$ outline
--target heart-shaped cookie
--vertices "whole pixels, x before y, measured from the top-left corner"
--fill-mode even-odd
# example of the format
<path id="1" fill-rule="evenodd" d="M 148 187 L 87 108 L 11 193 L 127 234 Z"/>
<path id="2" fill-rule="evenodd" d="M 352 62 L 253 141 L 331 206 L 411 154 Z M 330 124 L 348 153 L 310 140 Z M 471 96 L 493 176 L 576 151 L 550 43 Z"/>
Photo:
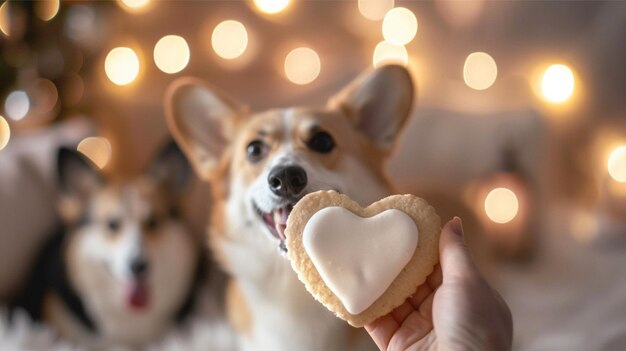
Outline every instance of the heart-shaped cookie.
<path id="1" fill-rule="evenodd" d="M 313 296 L 336 315 L 356 327 L 360 327 L 391 311 L 400 305 L 423 283 L 438 261 L 438 244 L 441 222 L 434 209 L 423 200 L 411 195 L 393 195 L 363 208 L 346 196 L 333 191 L 320 191 L 306 196 L 297 203 L 289 217 L 286 230 L 288 255 L 293 268 Z"/>

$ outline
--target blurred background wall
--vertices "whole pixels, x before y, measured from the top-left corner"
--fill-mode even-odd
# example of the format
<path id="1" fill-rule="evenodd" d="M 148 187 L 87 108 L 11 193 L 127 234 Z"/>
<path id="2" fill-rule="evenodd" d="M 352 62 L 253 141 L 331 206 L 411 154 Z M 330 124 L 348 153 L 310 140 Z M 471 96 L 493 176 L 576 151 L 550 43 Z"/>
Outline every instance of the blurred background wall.
<path id="1" fill-rule="evenodd" d="M 324 104 L 328 98 L 364 70 L 387 63 L 404 64 L 411 71 L 418 89 L 416 106 L 387 170 L 400 191 L 442 194 L 440 207 L 450 206 L 450 212 L 469 211 L 497 255 L 506 259 L 488 263 L 516 316 L 517 348 L 544 349 L 567 345 L 576 349 L 610 348 L 624 341 L 626 286 L 619 277 L 625 270 L 626 204 L 626 3 L 619 1 L 403 1 L 385 0 L 329 1 L 267 0 L 243 1 L 178 1 L 130 0 L 102 2 L 54 1 L 3 2 L 0 8 L 0 235 L 4 252 L 0 280 L 17 282 L 46 226 L 55 222 L 52 206 L 54 187 L 51 158 L 56 144 L 74 144 L 112 177 L 128 177 L 138 173 L 168 136 L 163 109 L 163 96 L 170 81 L 189 74 L 211 82 L 255 111 L 273 107 Z M 189 211 L 199 232 L 204 225 L 206 192 L 198 192 Z M 586 339 L 586 328 L 605 331 Z M 576 307 L 591 305 L 578 317 Z M 608 293 L 602 304 L 593 297 Z"/>

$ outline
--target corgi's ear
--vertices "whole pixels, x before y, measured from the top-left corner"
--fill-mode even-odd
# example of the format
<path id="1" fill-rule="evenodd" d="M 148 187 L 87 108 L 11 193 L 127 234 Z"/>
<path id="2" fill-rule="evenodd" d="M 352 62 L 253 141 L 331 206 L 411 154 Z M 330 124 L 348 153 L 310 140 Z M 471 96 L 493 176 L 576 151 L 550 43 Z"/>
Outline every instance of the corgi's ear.
<path id="1" fill-rule="evenodd" d="M 182 78 L 172 83 L 169 88 L 166 97 L 165 106 L 168 125 L 176 141 L 188 158 L 199 176 L 206 179 L 210 177 L 227 145 L 234 135 L 236 121 L 244 115 L 245 109 L 240 106 L 233 100 L 201 80 L 190 78 Z"/>
<path id="2" fill-rule="evenodd" d="M 183 190 L 190 180 L 191 167 L 185 156 L 173 140 L 171 140 L 162 148 L 155 158 L 150 166 L 149 174 L 170 193 L 178 193 Z"/>
<path id="3" fill-rule="evenodd" d="M 57 156 L 57 170 L 59 183 L 61 192 L 67 196 L 73 197 L 83 201 L 90 197 L 94 193 L 102 187 L 103 181 L 102 177 L 97 169 L 97 166 L 77 151 L 63 147 L 59 149 Z"/>
<path id="4" fill-rule="evenodd" d="M 399 132 L 408 118 L 412 105 L 414 93 L 413 83 L 409 73 L 404 67 L 396 65 L 387 65 L 360 76 L 329 101 L 330 108 L 340 108 L 351 120 L 357 129 L 364 133 L 380 148 L 384 150 L 390 150 Z"/>

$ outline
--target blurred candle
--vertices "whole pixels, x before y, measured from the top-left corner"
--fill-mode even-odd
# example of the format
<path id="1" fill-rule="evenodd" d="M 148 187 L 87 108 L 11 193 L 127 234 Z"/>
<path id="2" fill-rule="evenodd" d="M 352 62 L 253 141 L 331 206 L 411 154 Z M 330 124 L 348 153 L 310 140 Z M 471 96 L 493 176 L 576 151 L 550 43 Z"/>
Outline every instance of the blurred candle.
<path id="1" fill-rule="evenodd" d="M 189 62 L 190 54 L 189 48 L 184 38 L 174 35 L 168 35 L 160 39 L 156 44 L 154 48 L 154 61 L 158 68 L 165 73 L 172 74 L 179 72 L 185 68 Z"/>
<path id="2" fill-rule="evenodd" d="M 318 54 L 312 49 L 305 47 L 301 47 L 293 50 L 286 56 L 284 66 L 285 73 L 288 79 L 295 84 L 302 85 L 308 84 L 315 80 L 319 75 L 321 68 L 321 63 Z"/>
<path id="3" fill-rule="evenodd" d="M 491 220 L 497 223 L 508 223 L 516 217 L 519 209 L 519 203 L 516 194 L 508 188 L 504 188 L 496 188 L 490 191 L 486 197 L 484 206 L 485 212 Z"/>
<path id="4" fill-rule="evenodd" d="M 544 73 L 541 84 L 541 91 L 543 95 L 549 102 L 556 103 L 562 103 L 571 97 L 575 85 L 574 76 L 570 68 L 561 64 L 553 64 Z"/>
<path id="5" fill-rule="evenodd" d="M 398 7 L 399 8 L 394 8 L 387 12 L 383 19 L 382 30 L 384 39 L 389 42 L 396 45 L 406 45 L 415 37 L 418 27 L 418 23 L 414 14 L 406 8 Z"/>
<path id="6" fill-rule="evenodd" d="M 476 90 L 484 90 L 493 85 L 497 77 L 497 66 L 495 61 L 489 54 L 482 52 L 476 52 L 469 55 L 466 59 L 463 70 L 463 77 L 466 84 L 470 87 Z"/>
<path id="7" fill-rule="evenodd" d="M 235 20 L 227 20 L 218 24 L 215 28 L 212 34 L 212 46 L 217 55 L 225 59 L 234 59 L 242 55 L 246 49 L 248 44 L 248 35 L 245 27 L 242 23 Z"/>
<path id="8" fill-rule="evenodd" d="M 111 144 L 106 138 L 102 137 L 87 137 L 80 142 L 77 148 L 78 151 L 90 159 L 95 164 L 101 169 L 102 169 L 107 165 L 110 160 L 112 152 Z"/>
<path id="9" fill-rule="evenodd" d="M 10 139 L 10 127 L 7 121 L 1 116 L 0 117 L 0 150 L 4 149 L 8 143 Z"/>
<path id="10" fill-rule="evenodd" d="M 136 54 L 132 49 L 125 47 L 117 47 L 110 51 L 105 60 L 105 71 L 107 76 L 114 84 L 122 86 L 127 85 L 134 81 L 138 75 L 139 71 L 139 60 Z"/>

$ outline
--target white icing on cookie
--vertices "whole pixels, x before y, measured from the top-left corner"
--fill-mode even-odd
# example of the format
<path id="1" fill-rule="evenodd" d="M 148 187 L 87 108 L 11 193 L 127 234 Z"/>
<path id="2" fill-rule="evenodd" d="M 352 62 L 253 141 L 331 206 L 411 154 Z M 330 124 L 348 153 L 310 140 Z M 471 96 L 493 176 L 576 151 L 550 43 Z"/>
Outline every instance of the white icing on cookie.
<path id="1" fill-rule="evenodd" d="M 320 275 L 329 288 L 341 301 L 349 313 L 355 315 L 364 311 L 382 295 L 410 260 L 416 250 L 418 242 L 418 229 L 412 218 L 400 210 L 390 209 L 368 218 L 363 218 L 342 207 L 327 207 L 314 214 L 307 223 L 303 231 L 303 246 Z"/>

